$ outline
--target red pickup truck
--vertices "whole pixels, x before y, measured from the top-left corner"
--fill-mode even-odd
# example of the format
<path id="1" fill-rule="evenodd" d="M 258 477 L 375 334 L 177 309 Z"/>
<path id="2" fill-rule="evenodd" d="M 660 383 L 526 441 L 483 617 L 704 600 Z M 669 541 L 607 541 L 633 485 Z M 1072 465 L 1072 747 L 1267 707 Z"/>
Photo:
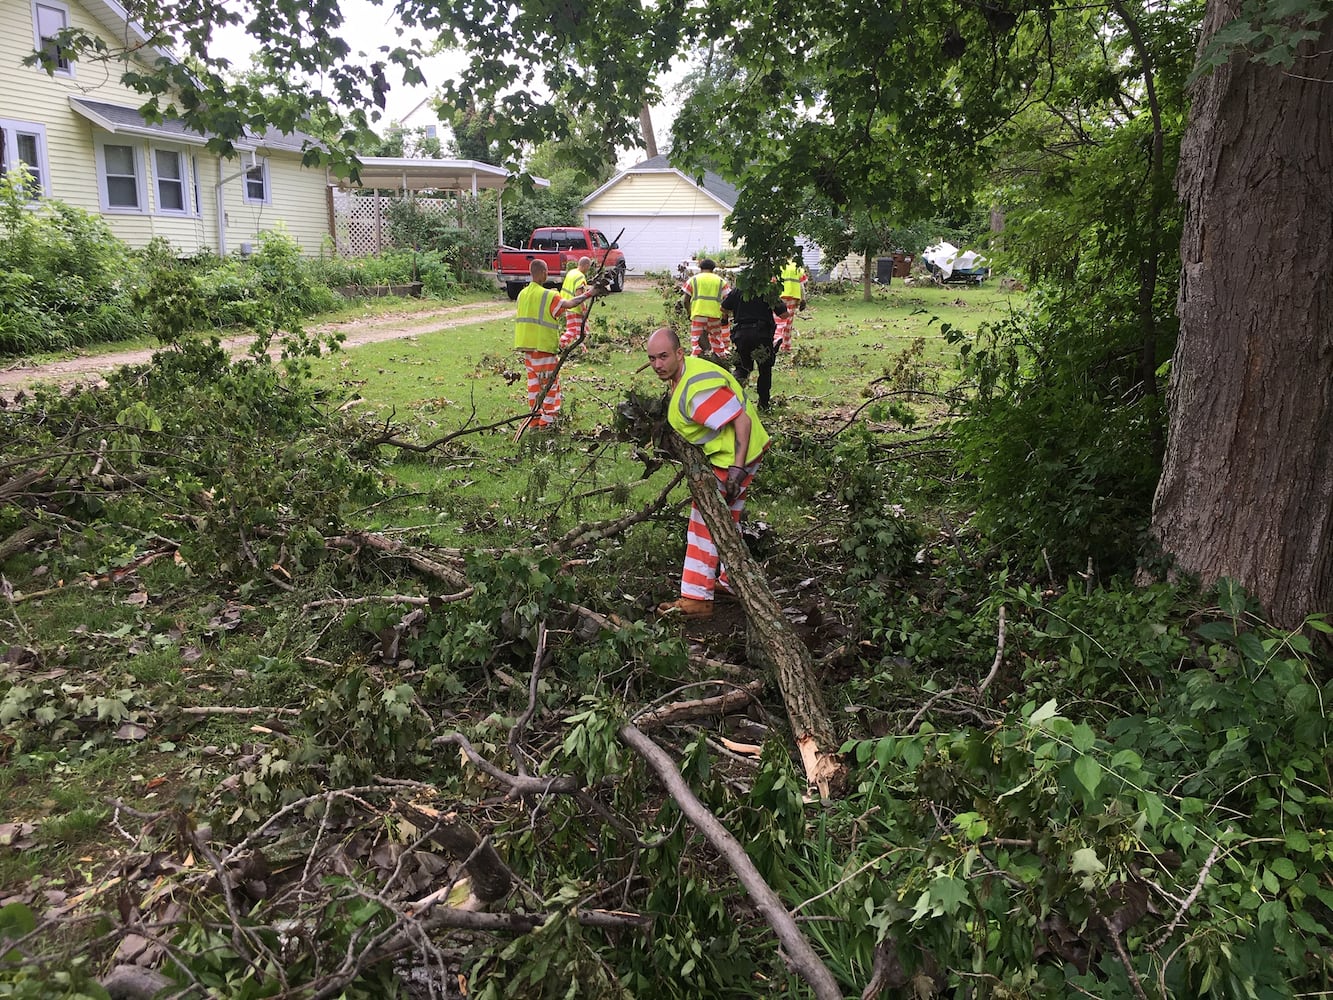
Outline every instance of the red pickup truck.
<path id="1" fill-rule="evenodd" d="M 594 273 L 598 264 L 603 264 L 610 277 L 610 290 L 618 292 L 623 290 L 626 268 L 624 253 L 599 230 L 569 227 L 544 227 L 534 230 L 524 247 L 500 246 L 494 264 L 497 279 L 512 301 L 530 281 L 529 267 L 533 259 L 544 259 L 548 268 L 547 287 L 558 288 L 568 267 L 582 256 L 590 256 L 594 262 Z"/>

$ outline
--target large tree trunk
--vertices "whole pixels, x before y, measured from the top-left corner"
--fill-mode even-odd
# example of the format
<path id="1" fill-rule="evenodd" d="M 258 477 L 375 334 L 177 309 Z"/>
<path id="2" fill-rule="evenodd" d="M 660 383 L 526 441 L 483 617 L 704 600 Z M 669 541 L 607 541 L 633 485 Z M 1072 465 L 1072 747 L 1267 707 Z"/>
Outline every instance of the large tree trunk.
<path id="1" fill-rule="evenodd" d="M 747 653 L 753 663 L 774 671 L 809 782 L 824 797 L 841 795 L 846 781 L 846 768 L 837 755 L 838 744 L 809 651 L 787 622 L 759 564 L 749 552 L 720 493 L 716 476 L 700 450 L 669 429 L 663 436 L 666 447 L 684 466 L 694 501 L 708 527 L 732 587 L 747 615 Z"/>
<path id="2" fill-rule="evenodd" d="M 1153 512 L 1153 534 L 1179 567 L 1207 584 L 1229 576 L 1255 595 L 1273 621 L 1291 627 L 1311 613 L 1333 610 L 1333 308 L 1333 19 L 1326 16 L 1319 39 L 1303 46 L 1291 71 L 1236 57 L 1198 83 L 1176 185 L 1187 206 L 1179 300 L 1180 334 L 1171 370 L 1169 440 Z M 1240 11 L 1238 0 L 1210 0 L 1203 39 Z"/>

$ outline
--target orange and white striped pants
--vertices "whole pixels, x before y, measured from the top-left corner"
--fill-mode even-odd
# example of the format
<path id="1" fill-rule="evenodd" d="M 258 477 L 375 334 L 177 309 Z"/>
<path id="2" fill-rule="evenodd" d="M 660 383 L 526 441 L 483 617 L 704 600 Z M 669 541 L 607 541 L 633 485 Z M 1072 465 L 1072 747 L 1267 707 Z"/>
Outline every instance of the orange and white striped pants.
<path id="1" fill-rule="evenodd" d="M 776 325 L 775 342 L 778 346 L 778 350 L 785 352 L 790 352 L 793 335 L 793 324 L 795 315 L 802 299 L 783 296 L 781 298 L 787 309 L 786 316 L 775 316 Z"/>
<path id="2" fill-rule="evenodd" d="M 562 350 L 570 345 L 577 339 L 582 328 L 583 316 L 582 312 L 577 313 L 573 310 L 566 310 L 565 315 L 565 331 L 560 335 L 559 345 Z M 584 347 L 586 351 L 586 340 Z"/>
<path id="3" fill-rule="evenodd" d="M 690 337 L 691 343 L 691 353 L 695 356 L 699 356 L 706 351 L 719 355 L 725 352 L 729 344 L 729 339 L 724 343 L 722 321 L 719 317 L 695 316 L 691 319 Z"/>
<path id="4" fill-rule="evenodd" d="M 542 427 L 553 425 L 560 411 L 562 400 L 562 391 L 556 371 L 558 356 L 550 353 L 532 350 L 523 350 L 527 379 L 527 400 L 529 411 L 534 411 L 543 386 L 549 384 L 541 406 L 541 413 L 531 420 L 531 426 Z"/>
<path id="5" fill-rule="evenodd" d="M 720 567 L 718 554 L 708 528 L 696 506 L 692 504 L 687 533 L 687 545 L 680 590 L 683 597 L 699 600 L 710 601 L 714 599 L 715 584 L 720 579 L 723 588 L 729 589 L 725 567 Z M 747 469 L 738 498 L 729 506 L 733 521 L 739 524 L 750 485 L 762 459 L 756 459 Z M 726 470 L 714 468 L 720 487 L 726 483 Z"/>

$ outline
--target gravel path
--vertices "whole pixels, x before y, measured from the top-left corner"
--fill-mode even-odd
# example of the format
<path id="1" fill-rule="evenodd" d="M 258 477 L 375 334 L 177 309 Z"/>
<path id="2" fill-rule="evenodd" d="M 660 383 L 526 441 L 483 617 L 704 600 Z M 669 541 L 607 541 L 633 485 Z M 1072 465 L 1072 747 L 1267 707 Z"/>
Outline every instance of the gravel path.
<path id="1" fill-rule="evenodd" d="M 513 318 L 513 307 L 507 304 L 481 302 L 413 312 L 386 312 L 367 319 L 356 319 L 310 327 L 308 331 L 316 335 L 342 331 L 344 335 L 343 347 L 347 347 L 407 337 L 426 332 L 463 325 Z M 150 361 L 154 349 L 83 356 L 39 365 L 21 361 L 0 369 L 0 395 L 11 397 L 16 391 L 39 382 L 94 382 L 105 372 L 127 364 L 141 364 Z M 243 354 L 252 340 L 251 335 L 223 338 L 222 345 L 234 356 Z"/>

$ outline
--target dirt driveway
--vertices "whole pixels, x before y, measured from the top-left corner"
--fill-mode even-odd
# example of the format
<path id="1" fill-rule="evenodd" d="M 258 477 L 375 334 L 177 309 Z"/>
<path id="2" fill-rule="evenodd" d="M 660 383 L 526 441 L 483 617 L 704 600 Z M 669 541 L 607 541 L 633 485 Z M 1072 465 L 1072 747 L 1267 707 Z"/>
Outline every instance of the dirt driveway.
<path id="1" fill-rule="evenodd" d="M 344 333 L 343 347 L 402 338 L 426 332 L 463 325 L 513 318 L 513 307 L 505 303 L 481 302 L 413 312 L 386 312 L 373 317 L 312 326 L 308 331 L 318 335 L 336 332 Z M 21 361 L 0 369 L 0 396 L 11 397 L 16 391 L 39 382 L 95 382 L 102 373 L 126 364 L 141 364 L 150 361 L 153 350 L 136 350 L 87 356 L 38 365 Z M 233 356 L 243 354 L 252 340 L 250 336 L 223 338 L 222 344 Z"/>

